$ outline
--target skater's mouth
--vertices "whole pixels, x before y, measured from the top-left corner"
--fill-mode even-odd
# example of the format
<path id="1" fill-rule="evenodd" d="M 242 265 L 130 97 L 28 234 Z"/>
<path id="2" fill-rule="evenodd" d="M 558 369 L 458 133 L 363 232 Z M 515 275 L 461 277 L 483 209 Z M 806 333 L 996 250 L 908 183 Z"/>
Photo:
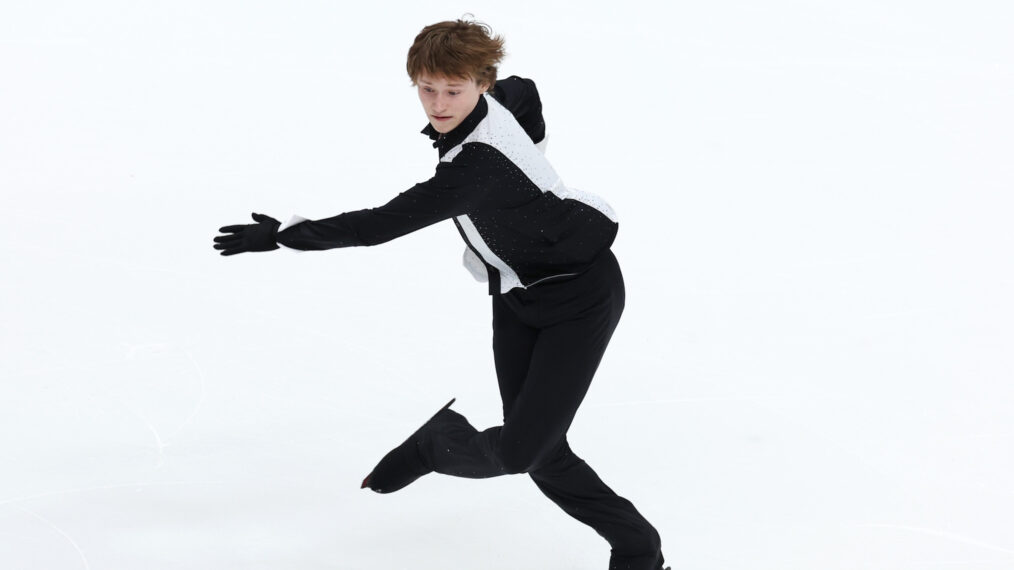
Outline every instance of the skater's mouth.
<path id="1" fill-rule="evenodd" d="M 436 120 L 440 121 L 444 121 L 448 120 L 452 118 L 451 116 L 435 116 L 434 114 L 433 118 Z"/>

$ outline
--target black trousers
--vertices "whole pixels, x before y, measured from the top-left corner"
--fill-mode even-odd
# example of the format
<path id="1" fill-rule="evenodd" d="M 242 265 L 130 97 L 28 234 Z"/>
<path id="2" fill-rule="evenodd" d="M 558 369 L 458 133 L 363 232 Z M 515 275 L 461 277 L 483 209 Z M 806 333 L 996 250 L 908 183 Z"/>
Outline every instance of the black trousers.
<path id="1" fill-rule="evenodd" d="M 429 469 L 453 476 L 480 478 L 527 472 L 541 491 L 567 513 L 597 531 L 611 546 L 610 570 L 661 570 L 663 561 L 658 533 L 632 505 L 609 488 L 588 465 L 571 450 L 566 435 L 624 309 L 625 291 L 621 271 L 614 255 L 606 249 L 588 271 L 568 280 L 548 281 L 526 289 L 493 296 L 493 349 L 504 414 L 503 425 L 477 432 L 464 417 L 450 410 L 442 414 L 418 448 Z"/>

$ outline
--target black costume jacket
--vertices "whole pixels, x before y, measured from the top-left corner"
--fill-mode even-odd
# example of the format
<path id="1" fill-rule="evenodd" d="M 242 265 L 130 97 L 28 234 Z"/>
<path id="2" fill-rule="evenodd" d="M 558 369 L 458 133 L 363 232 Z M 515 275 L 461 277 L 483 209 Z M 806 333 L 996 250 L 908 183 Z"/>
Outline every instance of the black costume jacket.
<path id="1" fill-rule="evenodd" d="M 343 213 L 334 217 L 284 226 L 277 234 L 277 243 L 294 249 L 313 250 L 380 244 L 443 220 L 452 218 L 467 245 L 463 261 L 476 278 L 489 283 L 489 294 L 501 294 L 518 287 L 526 288 L 549 279 L 565 278 L 583 272 L 601 252 L 612 244 L 618 229 L 616 214 L 598 196 L 566 187 L 537 145 L 546 138 L 540 98 L 533 81 L 514 76 L 497 82 L 491 93 L 482 95 L 473 111 L 451 132 L 441 135 L 429 125 L 421 132 L 432 138 L 441 158 L 433 177 L 403 192 L 383 206 Z"/>

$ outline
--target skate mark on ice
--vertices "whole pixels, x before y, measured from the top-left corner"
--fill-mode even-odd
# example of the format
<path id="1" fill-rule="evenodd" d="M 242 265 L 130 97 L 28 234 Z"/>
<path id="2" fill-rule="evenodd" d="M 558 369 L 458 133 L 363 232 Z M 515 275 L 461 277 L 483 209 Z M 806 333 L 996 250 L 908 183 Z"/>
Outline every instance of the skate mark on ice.
<path id="1" fill-rule="evenodd" d="M 49 526 L 70 543 L 77 552 L 81 559 L 85 569 L 90 570 L 90 565 L 88 560 L 84 553 L 76 541 L 66 532 L 50 520 L 35 512 L 19 506 L 19 510 L 41 521 Z"/>
<path id="2" fill-rule="evenodd" d="M 207 391 L 206 374 L 190 350 L 185 347 L 178 347 L 179 351 L 185 356 L 196 372 L 200 387 L 196 402 L 189 414 L 176 429 L 167 436 L 163 437 L 155 426 L 141 410 L 108 391 L 106 393 L 110 399 L 116 402 L 145 425 L 154 438 L 157 456 L 156 469 L 164 466 L 166 461 L 165 450 L 171 443 L 199 413 L 206 399 Z M 163 354 L 177 348 L 171 343 L 156 343 L 136 345 L 120 343 L 129 350 L 123 361 L 136 359 L 138 354 Z"/>
<path id="3" fill-rule="evenodd" d="M 126 410 L 133 416 L 143 423 L 154 438 L 157 456 L 156 468 L 162 467 L 165 463 L 165 458 L 164 449 L 166 446 L 157 429 L 147 417 L 137 408 L 131 405 L 111 392 L 106 391 L 107 396 Z"/>
<path id="4" fill-rule="evenodd" d="M 866 523 L 858 526 L 869 528 L 880 528 L 907 531 L 937 537 L 944 538 L 953 541 L 994 551 L 1014 555 L 1014 550 L 992 544 L 973 538 L 935 529 L 902 525 L 878 523 Z"/>
<path id="5" fill-rule="evenodd" d="M 192 364 L 198 375 L 200 386 L 200 394 L 193 410 L 187 417 L 166 439 L 166 445 L 170 445 L 171 440 L 177 436 L 199 413 L 206 399 L 207 392 L 206 391 L 206 374 L 190 350 L 186 348 L 181 348 L 183 352 Z"/>

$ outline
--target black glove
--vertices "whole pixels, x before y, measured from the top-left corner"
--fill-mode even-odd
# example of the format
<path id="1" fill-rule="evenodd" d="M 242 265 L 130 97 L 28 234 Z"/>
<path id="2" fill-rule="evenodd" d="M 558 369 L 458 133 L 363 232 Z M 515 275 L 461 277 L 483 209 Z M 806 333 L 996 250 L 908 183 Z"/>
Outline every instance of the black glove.
<path id="1" fill-rule="evenodd" d="M 276 242 L 276 235 L 280 222 L 272 217 L 262 214 L 253 213 L 252 218 L 258 223 L 246 225 L 235 225 L 223 227 L 218 231 L 228 235 L 221 235 L 214 238 L 215 243 L 214 248 L 221 251 L 221 255 L 227 256 L 245 252 L 269 251 L 280 248 Z"/>

